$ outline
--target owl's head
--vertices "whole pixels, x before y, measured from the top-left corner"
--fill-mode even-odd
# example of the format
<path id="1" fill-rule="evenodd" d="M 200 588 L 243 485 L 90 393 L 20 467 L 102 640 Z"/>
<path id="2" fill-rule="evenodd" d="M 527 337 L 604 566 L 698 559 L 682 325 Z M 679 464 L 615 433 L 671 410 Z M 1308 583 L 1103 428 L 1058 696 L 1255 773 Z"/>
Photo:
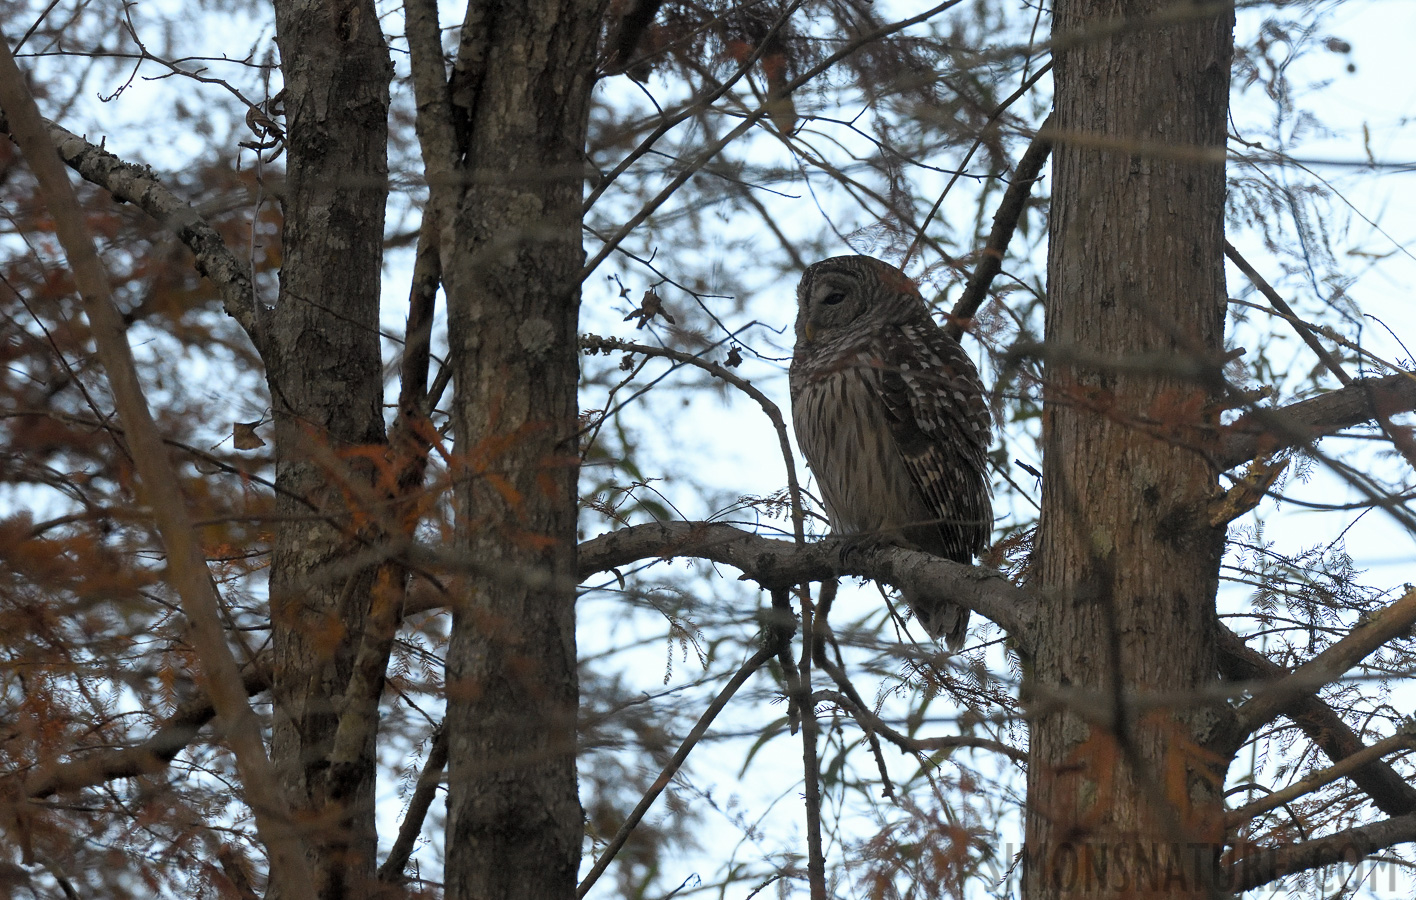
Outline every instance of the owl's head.
<path id="1" fill-rule="evenodd" d="M 923 309 L 923 302 L 915 282 L 896 267 L 871 257 L 857 256 L 834 257 L 815 263 L 806 269 L 799 284 L 796 335 L 798 344 L 830 340 L 846 329 L 905 319 Z"/>

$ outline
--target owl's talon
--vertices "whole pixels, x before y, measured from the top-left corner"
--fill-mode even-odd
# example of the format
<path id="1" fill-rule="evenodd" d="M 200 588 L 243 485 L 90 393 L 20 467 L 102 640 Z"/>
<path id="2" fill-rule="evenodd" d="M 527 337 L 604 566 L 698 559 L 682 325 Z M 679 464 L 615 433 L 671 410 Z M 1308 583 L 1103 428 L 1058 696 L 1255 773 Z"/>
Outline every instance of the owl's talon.
<path id="1" fill-rule="evenodd" d="M 881 547 L 883 543 L 877 536 L 863 535 L 848 535 L 839 537 L 838 559 L 841 566 L 847 568 L 852 567 L 852 563 L 861 561 L 862 556 L 870 553 Z"/>

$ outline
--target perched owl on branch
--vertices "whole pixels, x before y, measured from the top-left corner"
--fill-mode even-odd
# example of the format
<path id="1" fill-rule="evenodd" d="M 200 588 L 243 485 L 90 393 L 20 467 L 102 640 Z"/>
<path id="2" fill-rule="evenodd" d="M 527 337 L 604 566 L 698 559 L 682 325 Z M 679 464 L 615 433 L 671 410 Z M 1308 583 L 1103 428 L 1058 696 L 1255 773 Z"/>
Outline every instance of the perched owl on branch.
<path id="1" fill-rule="evenodd" d="M 977 370 L 957 342 L 935 324 L 915 283 L 899 269 L 868 256 L 843 256 L 824 260 L 807 268 L 799 284 L 795 347 L 789 374 L 794 427 L 800 447 L 814 473 L 834 532 L 923 551 L 966 564 L 986 547 L 992 526 L 991 493 L 985 458 L 991 441 L 991 422 Z M 943 598 L 906 593 L 903 598 L 932 639 L 944 637 L 950 650 L 958 650 L 965 640 L 969 611 Z"/>

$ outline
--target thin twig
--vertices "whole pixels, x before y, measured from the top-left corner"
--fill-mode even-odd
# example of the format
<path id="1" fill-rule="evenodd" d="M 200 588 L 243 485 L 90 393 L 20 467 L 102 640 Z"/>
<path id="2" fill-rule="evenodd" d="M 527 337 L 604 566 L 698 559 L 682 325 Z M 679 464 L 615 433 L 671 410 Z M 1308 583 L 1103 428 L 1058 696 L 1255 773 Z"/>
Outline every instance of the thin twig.
<path id="1" fill-rule="evenodd" d="M 581 271 L 581 281 L 586 280 L 623 240 L 678 191 L 680 187 L 724 148 L 777 108 L 776 103 L 838 62 L 868 44 L 901 30 L 924 21 L 951 7 L 959 4 L 963 0 L 947 0 L 942 3 L 916 16 L 890 24 L 858 37 L 769 96 L 734 129 L 687 161 L 673 179 L 657 194 L 625 222 L 606 242 Z"/>
<path id="2" fill-rule="evenodd" d="M 1012 179 L 995 213 L 993 225 L 979 261 L 969 279 L 945 326 L 946 333 L 957 340 L 963 331 L 962 323 L 972 318 L 984 301 L 993 280 L 1001 270 L 1006 251 L 1052 147 L 1048 134 L 1053 121 L 1050 115 L 1044 122 L 1015 168 Z"/>
<path id="3" fill-rule="evenodd" d="M 713 721 L 750 676 L 775 655 L 775 649 L 764 646 L 756 652 L 738 671 L 702 714 L 692 730 L 617 832 L 577 889 L 576 897 L 582 899 L 607 868 L 653 803 L 667 786 L 692 750 L 702 739 Z"/>
<path id="4" fill-rule="evenodd" d="M 1266 297 L 1277 313 L 1289 323 L 1325 366 L 1345 387 L 1354 383 L 1352 377 L 1345 372 L 1339 360 L 1327 350 L 1304 321 L 1300 319 L 1286 301 L 1257 271 L 1227 239 L 1224 244 L 1225 256 L 1248 277 L 1252 284 Z"/>
<path id="5" fill-rule="evenodd" d="M 1280 714 L 1290 704 L 1339 678 L 1364 658 L 1390 640 L 1407 632 L 1416 620 L 1416 587 L 1354 627 L 1347 635 L 1296 669 L 1287 677 L 1259 691 L 1235 711 L 1237 734 L 1249 735 Z"/>
<path id="6" fill-rule="evenodd" d="M 1001 754 L 1024 766 L 1027 760 L 1026 752 L 994 739 L 960 735 L 942 736 L 935 738 L 913 738 L 890 726 L 871 711 L 860 696 L 842 668 L 826 660 L 818 661 L 842 690 L 844 704 L 866 733 L 877 733 L 906 752 L 913 753 L 925 753 L 964 748 L 978 749 Z"/>
<path id="7" fill-rule="evenodd" d="M 787 588 L 775 588 L 770 591 L 772 606 L 771 618 L 764 629 L 764 644 L 773 648 L 782 670 L 787 689 L 789 731 L 793 735 L 797 734 L 801 719 L 801 712 L 798 701 L 800 675 L 795 661 L 791 655 L 791 639 L 795 631 L 795 618 L 790 605 L 789 594 Z"/>
<path id="8" fill-rule="evenodd" d="M 612 171 L 599 180 L 583 204 L 582 213 L 587 214 L 599 198 L 617 178 L 635 162 L 649 152 L 658 139 L 678 125 L 710 106 L 730 90 L 733 85 L 746 75 L 766 51 L 772 38 L 783 28 L 791 16 L 802 4 L 803 0 L 796 1 L 781 13 L 751 55 L 744 59 L 728 79 L 698 101 L 687 104 L 680 112 L 663 120 L 639 145 L 617 164 Z"/>
<path id="9" fill-rule="evenodd" d="M 917 231 L 916 235 L 900 264 L 902 269 L 907 265 L 922 241 L 927 228 L 955 183 L 967 167 L 973 156 L 982 145 L 983 140 L 980 136 L 973 141 L 963 161 L 959 164 Z M 1048 62 L 1029 78 L 1012 94 L 998 105 L 989 115 L 979 131 L 986 131 L 1015 102 L 1020 98 L 1045 74 L 1052 69 L 1052 63 Z M 1039 130 L 1039 134 L 1051 124 L 1051 115 Z M 1030 145 L 1029 153 L 1033 150 Z M 1007 240 L 1002 243 L 1006 246 Z M 1037 142 L 1036 136 L 1033 143 Z"/>
<path id="10" fill-rule="evenodd" d="M 1407 750 L 1416 748 L 1416 735 L 1402 731 L 1367 747 L 1360 751 L 1283 789 L 1266 795 L 1258 800 L 1226 813 L 1226 827 L 1237 827 L 1259 815 L 1284 805 L 1330 783 L 1350 775 L 1358 769 L 1396 750 Z"/>
<path id="11" fill-rule="evenodd" d="M 179 753 L 194 741 L 201 730 L 213 717 L 214 711 L 209 697 L 204 693 L 180 704 L 142 743 L 131 747 L 104 749 L 81 755 L 71 761 L 39 769 L 24 784 L 25 797 L 36 799 L 96 786 L 112 780 L 152 774 L 168 766 Z M 257 694 L 269 688 L 266 670 L 271 661 L 269 657 L 261 657 L 243 667 L 242 686 L 249 696 Z"/>
<path id="12" fill-rule="evenodd" d="M 1335 710 L 1316 695 L 1308 694 L 1284 709 L 1284 713 L 1334 764 L 1364 751 L 1366 746 L 1358 735 Z M 1416 789 L 1387 763 L 1378 758 L 1350 773 L 1351 781 L 1370 797 L 1376 807 L 1392 817 L 1416 811 Z M 1234 632 L 1220 624 L 1217 630 L 1221 673 L 1232 682 L 1259 681 L 1276 682 L 1289 676 L 1289 671 L 1248 645 Z M 1213 751 L 1231 757 L 1243 742 L 1229 733 L 1207 748 Z"/>
<path id="13" fill-rule="evenodd" d="M 808 858 L 808 876 L 811 900 L 826 900 L 824 849 L 822 845 L 820 773 L 817 743 L 819 732 L 811 686 L 811 673 L 816 643 L 819 638 L 816 611 L 812 607 L 807 590 L 801 592 L 802 646 L 797 687 L 797 703 L 802 719 L 801 733 L 803 749 L 804 795 L 807 826 Z M 829 590 L 834 595 L 836 583 L 833 579 L 822 584 L 822 596 Z"/>
<path id="14" fill-rule="evenodd" d="M 866 705 L 845 673 L 845 662 L 839 644 L 833 636 L 831 640 L 836 659 L 834 665 L 822 655 L 819 662 L 858 708 L 865 709 Z M 889 776 L 878 735 L 873 727 L 862 719 L 857 719 L 867 736 L 882 782 L 882 794 L 888 799 L 896 801 L 894 786 Z"/>
<path id="15" fill-rule="evenodd" d="M 378 871 L 378 880 L 387 883 L 401 883 L 404 879 L 404 872 L 428 811 L 436 795 L 448 757 L 448 743 L 445 729 L 440 727 L 436 732 L 425 763 L 421 771 L 396 839 L 387 858 Z"/>
<path id="16" fill-rule="evenodd" d="M 686 352 L 586 334 L 580 338 L 580 348 L 592 352 L 608 352 L 619 351 L 669 359 L 701 369 L 741 390 L 757 403 L 770 420 L 776 432 L 787 475 L 794 535 L 797 543 L 804 543 L 804 510 L 801 500 L 801 492 L 795 466 L 795 460 L 783 415 L 779 407 L 748 380 L 720 365 Z"/>

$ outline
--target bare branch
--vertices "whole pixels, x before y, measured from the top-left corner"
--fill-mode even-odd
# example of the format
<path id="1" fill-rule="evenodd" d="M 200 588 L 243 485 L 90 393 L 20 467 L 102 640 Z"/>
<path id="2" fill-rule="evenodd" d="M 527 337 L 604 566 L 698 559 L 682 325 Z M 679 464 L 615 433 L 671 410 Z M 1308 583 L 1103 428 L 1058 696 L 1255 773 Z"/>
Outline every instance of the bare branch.
<path id="1" fill-rule="evenodd" d="M 1318 697 L 1308 694 L 1298 698 L 1280 712 L 1293 721 L 1335 764 L 1367 749 L 1365 743 L 1338 714 Z M 1398 816 L 1416 811 L 1416 789 L 1385 762 L 1375 760 L 1358 768 L 1347 776 L 1369 796 L 1377 807 L 1389 815 Z M 1237 681 L 1275 681 L 1288 677 L 1289 672 L 1246 644 L 1229 629 L 1219 626 L 1218 636 L 1221 670 L 1226 678 Z M 1229 734 L 1223 743 L 1211 749 L 1231 757 L 1244 739 L 1243 735 Z"/>
<path id="2" fill-rule="evenodd" d="M 1225 240 L 1225 254 L 1269 301 L 1276 312 L 1289 323 L 1335 377 L 1345 386 L 1352 385 L 1353 379 L 1345 371 L 1338 360 L 1325 348 L 1312 331 L 1296 314 L 1283 298 L 1249 263 L 1230 242 Z"/>
<path id="3" fill-rule="evenodd" d="M 947 9 L 958 4 L 961 0 L 948 0 L 916 16 L 895 22 L 859 36 L 770 95 L 727 134 L 682 164 L 674 178 L 620 227 L 603 245 L 581 271 L 581 281 L 587 279 L 630 233 L 677 192 L 679 188 L 715 157 L 720 151 L 778 108 L 779 101 L 833 66 L 839 61 L 871 43 L 910 26 L 927 20 Z M 802 3 L 798 0 L 783 13 L 782 22 Z M 696 114 L 697 107 L 691 107 L 684 115 Z M 758 48 L 757 54 L 764 52 L 765 44 Z M 657 131 L 649 140 L 653 140 L 659 135 Z M 620 169 L 608 176 L 612 179 Z M 596 197 L 592 194 L 588 206 Z"/>
<path id="4" fill-rule="evenodd" d="M 946 333 L 957 340 L 963 332 L 961 323 L 972 318 L 984 301 L 993 280 L 1001 270 L 1007 248 L 1051 150 L 1051 141 L 1047 136 L 1052 126 L 1051 116 L 1044 122 L 1015 168 L 1012 179 L 995 213 L 993 225 L 979 261 L 971 275 L 945 326 Z"/>
<path id="5" fill-rule="evenodd" d="M 401 427 L 406 430 L 410 425 L 410 418 L 426 418 L 431 411 L 428 394 L 428 380 L 431 358 L 431 339 L 437 291 L 441 281 L 440 237 L 437 222 L 430 208 L 425 210 L 418 238 L 409 298 L 409 306 L 400 376 L 399 408 Z"/>
<path id="6" fill-rule="evenodd" d="M 898 731 L 876 715 L 863 701 L 842 669 L 828 660 L 817 660 L 844 692 L 833 699 L 847 709 L 866 731 L 878 734 L 908 753 L 925 753 L 962 748 L 979 749 L 1004 755 L 1021 765 L 1027 765 L 1027 752 L 997 740 L 966 735 L 954 735 L 929 738 L 915 738 Z"/>
<path id="7" fill-rule="evenodd" d="M 831 576 L 857 575 L 945 595 L 999 623 L 1025 652 L 1031 645 L 1034 599 L 996 573 L 945 561 L 910 551 L 888 548 L 870 553 L 853 554 L 848 564 L 841 561 L 838 542 L 828 539 L 797 549 L 787 542 L 753 535 L 727 525 L 704 523 L 674 523 L 630 527 L 583 543 L 580 550 L 581 577 L 649 558 L 698 557 L 734 566 L 765 587 L 780 586 Z M 1286 711 L 1335 762 L 1361 751 L 1364 745 L 1326 704 L 1309 695 L 1289 699 Z M 1376 761 L 1357 767 L 1350 777 L 1391 815 L 1416 809 L 1416 791 L 1384 763 Z M 1227 676 L 1237 680 L 1278 679 L 1290 674 L 1243 644 L 1231 631 L 1221 643 Z M 1380 638 L 1393 625 L 1368 624 L 1357 632 L 1365 642 Z M 1345 657 L 1360 650 L 1354 643 L 1340 651 Z"/>
<path id="8" fill-rule="evenodd" d="M 1381 416 L 1416 410 L 1416 376 L 1403 372 L 1381 378 L 1356 380 L 1349 386 L 1320 396 L 1281 407 L 1255 410 L 1243 416 L 1231 425 L 1217 460 L 1222 471 L 1260 455 L 1299 445 Z"/>
<path id="9" fill-rule="evenodd" d="M 649 152 L 658 140 L 679 124 L 699 114 L 729 91 L 731 87 L 744 77 L 766 52 L 771 38 L 777 34 L 801 4 L 799 0 L 781 14 L 769 29 L 765 37 L 748 57 L 741 62 L 733 74 L 723 83 L 697 101 L 688 104 L 676 114 L 665 118 L 632 152 L 628 154 L 607 174 L 599 180 L 583 203 L 582 212 L 587 214 L 594 204 L 613 182 L 635 162 Z"/>
<path id="10" fill-rule="evenodd" d="M 1348 829 L 1325 837 L 1277 848 L 1246 847 L 1244 856 L 1229 866 L 1225 884 L 1236 892 L 1246 891 L 1299 872 L 1340 864 L 1354 865 L 1376 851 L 1402 843 L 1416 841 L 1416 814 L 1409 814 L 1369 825 Z"/>
<path id="11" fill-rule="evenodd" d="M 113 780 L 152 774 L 166 767 L 196 736 L 215 714 L 210 699 L 203 693 L 177 707 L 146 741 L 133 747 L 96 751 L 73 761 L 40 770 L 26 782 L 24 796 L 37 799 L 94 786 Z M 265 691 L 269 685 L 261 659 L 243 668 L 242 684 L 248 696 Z"/>
<path id="12" fill-rule="evenodd" d="M 582 899 L 607 868 L 639 822 L 676 773 L 691 751 L 703 738 L 712 722 L 751 675 L 776 654 L 776 647 L 763 647 L 748 659 L 703 713 L 680 747 L 630 814 L 577 888 L 576 897 Z"/>
<path id="13" fill-rule="evenodd" d="M 428 757 L 420 773 L 397 837 L 385 861 L 378 870 L 379 881 L 387 883 L 401 883 L 406 866 L 441 780 L 448 756 L 448 745 L 445 731 L 440 727 L 430 747 Z"/>
<path id="14" fill-rule="evenodd" d="M 688 353 L 667 348 L 648 346 L 613 338 L 585 335 L 580 338 L 580 346 L 591 353 L 621 351 L 665 358 L 696 367 L 732 385 L 746 394 L 757 403 L 771 422 L 776 432 L 786 471 L 791 505 L 794 535 L 798 543 L 804 542 L 804 514 L 801 502 L 801 492 L 795 466 L 795 456 L 792 450 L 784 418 L 779 407 L 751 382 L 720 365 Z"/>
<path id="15" fill-rule="evenodd" d="M 361 772 L 375 743 L 380 719 L 379 702 L 383 692 L 389 657 L 402 616 L 408 580 L 407 571 L 401 566 L 386 563 L 377 569 L 369 593 L 369 606 L 352 669 L 339 706 L 339 717 L 329 752 L 329 764 L 326 775 L 334 796 L 344 798 L 357 788 Z"/>
<path id="16" fill-rule="evenodd" d="M 820 730 L 811 689 L 812 666 L 816 649 L 822 643 L 823 621 L 826 611 L 833 600 L 839 583 L 832 579 L 821 585 L 820 607 L 813 607 L 808 589 L 801 591 L 802 648 L 798 667 L 799 675 L 792 687 L 801 720 L 804 795 L 807 832 L 807 864 L 810 900 L 826 900 L 825 856 L 822 840 L 821 813 L 822 799 L 820 762 L 818 744 Z"/>
<path id="17" fill-rule="evenodd" d="M 1356 753 L 1281 790 L 1266 794 L 1262 798 L 1230 812 L 1226 816 L 1227 826 L 1236 827 L 1261 814 L 1278 808 L 1319 788 L 1350 775 L 1358 769 L 1394 751 L 1416 748 L 1416 735 L 1403 730 Z"/>
<path id="18" fill-rule="evenodd" d="M 87 181 L 105 190 L 117 200 L 134 204 L 174 234 L 194 254 L 197 271 L 209 278 L 220 292 L 225 312 L 239 324 L 259 351 L 265 352 L 261 311 L 257 306 L 251 274 L 245 263 L 230 250 L 215 229 L 191 206 L 163 186 L 149 167 L 123 161 L 110 152 L 71 133 L 58 124 L 42 119 L 44 129 L 63 161 Z M 0 129 L 14 137 L 10 123 L 0 113 Z"/>
<path id="19" fill-rule="evenodd" d="M 1408 632 L 1416 619 L 1416 589 L 1412 589 L 1365 621 L 1359 623 L 1344 637 L 1279 681 L 1259 690 L 1236 710 L 1236 726 L 1239 734 L 1247 736 L 1282 713 L 1284 709 L 1301 697 L 1315 693 L 1321 687 L 1337 680 L 1367 656 L 1389 641 Z"/>
<path id="20" fill-rule="evenodd" d="M 645 559 L 695 557 L 733 566 L 766 589 L 837 577 L 866 577 L 927 595 L 946 597 L 994 621 L 1005 630 L 1024 652 L 1030 652 L 1036 600 L 997 571 L 952 562 L 921 552 L 889 547 L 852 550 L 842 560 L 843 542 L 830 538 L 798 547 L 789 542 L 762 537 L 725 524 L 680 522 L 633 526 L 582 542 L 578 552 L 580 579 Z"/>
<path id="21" fill-rule="evenodd" d="M 439 210 L 441 206 L 441 196 L 453 182 L 457 148 L 437 8 L 436 0 L 404 0 L 405 33 L 408 43 L 416 105 L 415 129 L 418 136 L 431 193 L 430 205 Z M 441 215 L 434 215 L 434 220 L 441 220 Z"/>

